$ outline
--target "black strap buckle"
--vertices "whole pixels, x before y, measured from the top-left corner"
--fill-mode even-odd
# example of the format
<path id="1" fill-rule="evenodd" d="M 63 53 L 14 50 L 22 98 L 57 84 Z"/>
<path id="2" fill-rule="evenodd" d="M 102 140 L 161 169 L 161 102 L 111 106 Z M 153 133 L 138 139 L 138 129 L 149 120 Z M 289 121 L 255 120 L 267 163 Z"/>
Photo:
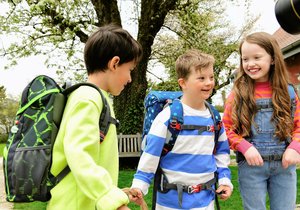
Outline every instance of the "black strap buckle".
<path id="1" fill-rule="evenodd" d="M 265 155 L 267 156 L 263 155 L 262 154 L 262 159 L 265 161 L 278 161 L 282 160 L 282 155 L 278 154 L 272 154 L 270 155 Z"/>

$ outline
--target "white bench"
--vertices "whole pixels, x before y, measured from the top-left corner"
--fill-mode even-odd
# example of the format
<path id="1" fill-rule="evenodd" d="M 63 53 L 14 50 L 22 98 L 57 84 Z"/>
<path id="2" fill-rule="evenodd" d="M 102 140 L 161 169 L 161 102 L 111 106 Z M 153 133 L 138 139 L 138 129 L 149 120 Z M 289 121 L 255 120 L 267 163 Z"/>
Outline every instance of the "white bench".
<path id="1" fill-rule="evenodd" d="M 119 156 L 120 157 L 139 157 L 141 152 L 141 134 L 138 133 L 133 135 L 129 135 L 119 134 L 118 137 Z"/>

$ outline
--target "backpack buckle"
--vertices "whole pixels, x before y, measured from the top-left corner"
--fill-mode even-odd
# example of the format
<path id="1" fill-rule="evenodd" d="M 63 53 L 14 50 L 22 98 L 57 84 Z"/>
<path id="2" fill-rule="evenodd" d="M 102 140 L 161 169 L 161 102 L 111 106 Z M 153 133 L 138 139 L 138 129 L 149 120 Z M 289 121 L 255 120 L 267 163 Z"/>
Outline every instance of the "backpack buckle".
<path id="1" fill-rule="evenodd" d="M 212 125 L 208 125 L 207 127 L 207 131 L 212 132 L 216 131 L 215 130 L 214 126 Z"/>
<path id="2" fill-rule="evenodd" d="M 218 124 L 219 131 L 221 129 L 223 125 L 222 121 L 221 120 Z"/>
<path id="3" fill-rule="evenodd" d="M 170 122 L 170 127 L 177 130 L 181 130 L 181 126 L 178 122 L 177 120 L 173 119 L 171 119 Z"/>
<path id="4" fill-rule="evenodd" d="M 102 143 L 105 137 L 105 135 L 101 130 L 100 132 L 100 143 Z"/>
<path id="5" fill-rule="evenodd" d="M 188 194 L 197 193 L 201 191 L 202 189 L 202 185 L 200 184 L 196 185 L 190 186 L 187 187 L 187 192 Z"/>

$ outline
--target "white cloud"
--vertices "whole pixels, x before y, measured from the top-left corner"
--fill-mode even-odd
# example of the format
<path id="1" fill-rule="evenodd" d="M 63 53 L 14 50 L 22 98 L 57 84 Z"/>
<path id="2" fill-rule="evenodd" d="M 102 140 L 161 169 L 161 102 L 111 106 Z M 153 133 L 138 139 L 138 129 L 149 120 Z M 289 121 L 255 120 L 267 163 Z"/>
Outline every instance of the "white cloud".
<path id="1" fill-rule="evenodd" d="M 6 88 L 7 92 L 7 94 L 9 94 L 16 97 L 20 96 L 20 95 L 22 91 L 31 80 L 36 76 L 41 74 L 45 74 L 47 75 L 55 78 L 56 75 L 54 70 L 50 70 L 46 68 L 44 64 L 44 60 L 42 56 L 33 56 L 19 60 L 19 64 L 18 65 L 6 70 L 4 68 L 7 62 L 4 58 L 0 59 L 0 85 L 2 85 Z"/>

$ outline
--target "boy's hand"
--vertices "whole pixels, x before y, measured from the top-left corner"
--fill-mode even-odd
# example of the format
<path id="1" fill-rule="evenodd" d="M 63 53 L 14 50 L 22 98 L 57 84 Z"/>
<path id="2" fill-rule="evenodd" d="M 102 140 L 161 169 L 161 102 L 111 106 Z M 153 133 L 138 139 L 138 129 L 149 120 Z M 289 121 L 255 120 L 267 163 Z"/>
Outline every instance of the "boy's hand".
<path id="1" fill-rule="evenodd" d="M 140 189 L 136 188 L 132 188 L 130 189 L 129 190 L 129 195 L 130 201 L 136 203 L 138 205 L 142 205 L 143 203 L 143 194 Z"/>
<path id="2" fill-rule="evenodd" d="M 244 154 L 245 157 L 248 164 L 252 166 L 262 166 L 263 164 L 263 160 L 260 154 L 254 146 L 251 146 Z"/>
<path id="3" fill-rule="evenodd" d="M 121 189 L 128 195 L 130 202 L 133 202 L 138 205 L 142 207 L 140 208 L 143 210 L 148 210 L 147 204 L 143 198 L 143 194 L 141 190 L 137 188 L 123 188 L 125 189 Z"/>
<path id="4" fill-rule="evenodd" d="M 231 196 L 232 192 L 231 188 L 228 186 L 224 185 L 220 185 L 216 191 L 216 192 L 218 195 L 222 200 L 226 200 Z"/>
<path id="5" fill-rule="evenodd" d="M 291 165 L 295 165 L 300 163 L 300 155 L 296 150 L 287 148 L 283 155 L 282 160 L 282 164 L 283 168 L 287 168 Z"/>

